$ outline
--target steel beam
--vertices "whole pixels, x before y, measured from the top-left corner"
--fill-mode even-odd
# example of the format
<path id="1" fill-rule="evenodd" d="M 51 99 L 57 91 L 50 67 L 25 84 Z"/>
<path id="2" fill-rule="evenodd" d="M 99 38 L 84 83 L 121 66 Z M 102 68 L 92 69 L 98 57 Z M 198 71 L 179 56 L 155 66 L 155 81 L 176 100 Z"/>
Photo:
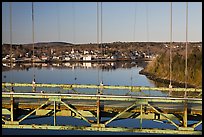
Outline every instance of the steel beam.
<path id="1" fill-rule="evenodd" d="M 56 124 L 56 101 L 54 101 L 54 127 Z"/>
<path id="2" fill-rule="evenodd" d="M 97 124 L 100 124 L 100 98 L 98 96 L 96 104 L 97 108 Z"/>
<path id="3" fill-rule="evenodd" d="M 185 100 L 184 105 L 183 118 L 183 125 L 186 129 L 187 127 L 187 102 Z"/>
<path id="4" fill-rule="evenodd" d="M 11 93 L 10 97 L 11 111 L 10 115 L 11 113 L 11 120 L 13 123 L 14 119 L 14 99 L 12 94 Z"/>
<path id="5" fill-rule="evenodd" d="M 172 121 L 171 115 L 169 110 L 167 115 L 161 112 L 152 105 L 150 103 L 154 102 L 165 103 L 169 102 L 174 103 L 190 103 L 202 105 L 202 98 L 184 98 L 162 97 L 152 97 L 136 96 L 128 95 L 130 96 L 116 95 L 104 95 L 97 94 L 99 95 L 76 94 L 63 94 L 41 93 L 16 93 L 2 92 L 2 98 L 6 98 L 10 99 L 12 97 L 13 99 L 17 97 L 21 99 L 21 98 L 42 99 L 49 99 L 45 103 L 38 107 L 38 106 L 31 109 L 35 109 L 18 121 L 5 121 L 2 117 L 2 121 L 6 123 L 1 125 L 4 128 L 17 128 L 40 129 L 45 129 L 68 130 L 75 130 L 106 131 L 127 132 L 149 133 L 180 134 L 202 134 L 202 131 L 193 131 L 196 127 L 202 123 L 202 120 L 195 124 L 190 127 L 184 126 L 185 127 L 180 127 Z M 39 109 L 50 101 L 54 101 L 54 106 L 50 105 L 50 110 L 54 111 L 54 125 L 18 125 L 23 120 L 28 117 Z M 74 112 L 75 115 L 89 123 L 92 127 L 86 127 L 78 126 L 80 127 L 72 126 L 56 126 L 56 100 L 63 104 L 64 110 L 68 108 L 70 112 Z M 164 129 L 166 130 L 160 129 L 150 129 L 142 128 L 142 119 L 144 118 L 143 109 L 145 114 L 146 112 L 144 105 L 148 105 L 148 113 L 158 113 L 166 119 L 177 128 L 176 130 Z M 100 116 L 101 118 L 100 109 L 100 100 L 113 101 L 128 101 L 134 103 L 123 110 L 124 107 L 117 110 L 113 112 L 120 112 L 111 118 L 103 124 L 100 123 Z M 93 107 L 94 107 L 93 111 L 97 111 L 96 113 L 97 119 L 97 123 L 96 124 L 87 119 L 88 115 L 80 112 L 70 106 L 63 101 L 67 99 L 79 100 L 83 99 L 84 100 L 95 100 L 96 102 Z M 107 124 L 118 118 L 126 118 L 137 112 L 140 113 L 140 128 L 123 128 L 119 127 L 113 128 L 111 127 L 107 127 Z M 141 107 L 136 110 L 131 110 L 131 112 L 126 112 L 130 109 L 138 104 Z M 8 106 L 11 107 L 13 106 L 9 104 L 9 100 L 8 99 Z M 187 126 L 187 115 L 185 120 Z M 104 86 L 99 88 L 103 90 Z M 187 109 L 185 113 L 187 114 Z M 83 110 L 83 108 L 79 110 Z M 183 109 L 181 112 L 183 113 Z M 202 116 L 202 111 L 201 114 Z"/>
<path id="6" fill-rule="evenodd" d="M 87 85 L 79 84 L 49 84 L 35 83 L 35 87 L 41 87 L 54 88 L 52 87 L 66 88 L 70 89 L 75 88 L 84 88 L 101 89 L 119 89 L 135 91 L 147 90 L 162 91 L 180 91 L 185 92 L 183 91 L 192 92 L 202 92 L 202 89 L 190 88 L 174 88 L 156 87 L 152 87 L 136 86 L 125 86 L 113 85 L 115 86 L 107 85 L 97 85 L 85 84 Z M 16 87 L 33 87 L 33 84 L 31 83 L 4 83 L 3 81 L 2 86 L 3 87 L 13 86 Z"/>
<path id="7" fill-rule="evenodd" d="M 142 129 L 134 128 L 116 127 L 89 127 L 73 126 L 69 125 L 65 126 L 60 126 L 42 125 L 13 125 L 7 124 L 9 125 L 2 124 L 2 128 L 7 128 L 24 129 L 34 129 L 57 130 L 73 130 L 96 131 L 101 131 L 118 132 L 130 132 L 139 133 L 156 134 L 169 134 L 192 135 L 201 135 L 202 133 L 202 131 L 182 130 L 177 130 L 165 129 L 161 129 L 153 128 L 155 129 L 150 128 Z"/>
<path id="8" fill-rule="evenodd" d="M 11 112 L 7 109 L 2 108 L 2 115 L 11 115 Z"/>
<path id="9" fill-rule="evenodd" d="M 123 112 L 125 112 L 131 108 L 137 105 L 135 102 L 134 103 L 125 109 L 121 112 L 117 114 L 117 115 L 110 119 L 106 122 L 104 124 L 106 125 L 113 121 L 115 119 L 119 117 L 121 115 L 125 113 Z"/>
<path id="10" fill-rule="evenodd" d="M 88 119 L 87 119 L 74 109 L 62 101 L 59 101 L 66 106 L 68 108 L 79 116 L 88 123 L 91 124 L 93 123 L 90 123 Z"/>
<path id="11" fill-rule="evenodd" d="M 173 103 L 184 103 L 186 99 L 188 103 L 195 103 L 202 104 L 202 98 L 181 98 L 163 97 L 151 97 L 137 96 L 131 95 L 133 96 L 111 95 L 102 95 L 84 94 L 62 94 L 44 93 L 16 93 L 2 92 L 2 97 L 10 97 L 11 93 L 13 96 L 13 97 L 24 98 L 47 98 L 47 99 L 52 97 L 54 98 L 65 99 L 78 99 L 93 100 L 97 100 L 97 97 L 100 97 L 100 100 L 108 100 L 125 101 L 132 101 L 141 100 L 143 99 L 148 101 L 149 102 L 163 102 L 168 103 L 166 102 Z"/>
<path id="12" fill-rule="evenodd" d="M 142 109 L 143 111 L 142 107 L 142 103 L 140 106 L 140 127 L 142 130 Z"/>
<path id="13" fill-rule="evenodd" d="M 150 107 L 158 113 L 163 116 L 166 117 L 167 120 L 172 123 L 175 127 L 179 128 L 180 127 L 176 124 L 164 114 L 160 112 L 155 108 L 151 105 L 149 104 L 147 105 Z"/>
<path id="14" fill-rule="evenodd" d="M 2 118 L 2 121 L 5 123 L 8 121 Z"/>
<path id="15" fill-rule="evenodd" d="M 202 124 L 202 120 L 192 126 L 192 128 L 195 128 L 201 124 Z"/>
<path id="16" fill-rule="evenodd" d="M 29 116 L 36 111 L 49 102 L 49 100 L 48 100 L 40 106 L 34 110 L 32 111 L 28 114 L 22 118 L 18 121 L 19 123 Z"/>

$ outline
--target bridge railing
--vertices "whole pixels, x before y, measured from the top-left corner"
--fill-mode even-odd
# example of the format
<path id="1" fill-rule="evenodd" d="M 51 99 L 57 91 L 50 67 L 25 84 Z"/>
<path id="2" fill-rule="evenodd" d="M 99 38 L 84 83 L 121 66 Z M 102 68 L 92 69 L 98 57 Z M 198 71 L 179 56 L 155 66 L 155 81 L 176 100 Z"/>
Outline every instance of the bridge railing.
<path id="1" fill-rule="evenodd" d="M 65 129 L 87 130 L 102 131 L 115 131 L 119 132 L 128 131 L 132 132 L 153 133 L 178 134 L 199 134 L 203 132 L 194 129 L 202 123 L 202 119 L 193 124 L 188 124 L 188 120 L 193 119 L 190 117 L 195 117 L 194 115 L 202 115 L 202 98 L 186 98 L 164 97 L 153 97 L 135 96 L 113 95 L 95 94 L 91 95 L 83 94 L 67 94 L 45 93 L 22 93 L 6 92 L 2 92 L 2 127 L 5 128 L 25 128 L 32 129 L 36 128 L 43 129 L 56 129 L 60 130 Z M 73 112 L 75 117 L 77 117 L 87 122 L 90 126 L 83 127 L 71 126 L 69 125 L 65 126 L 57 125 L 56 116 L 60 114 L 62 110 L 61 106 L 64 106 L 63 112 L 66 110 L 66 114 L 70 113 L 70 117 Z M 45 126 L 39 125 L 27 125 L 21 124 L 24 120 L 35 113 L 43 113 L 43 115 L 47 115 L 48 112 L 52 112 L 52 116 L 54 116 L 54 124 Z M 172 125 L 176 128 L 176 130 L 168 129 L 149 129 L 142 127 L 142 119 L 147 119 L 161 121 L 166 120 Z M 116 120 L 123 118 L 133 118 L 140 119 L 140 128 L 133 128 L 115 127 L 113 128 L 108 125 Z M 44 100 L 34 107 L 32 103 L 30 103 L 30 108 L 28 112 L 23 117 L 17 116 L 20 112 L 16 113 L 20 106 L 22 107 L 24 103 L 20 104 L 21 99 L 42 99 Z M 96 101 L 95 105 L 92 108 L 85 103 L 82 101 Z M 191 106 L 193 105 L 200 106 L 198 111 L 193 111 Z M 104 116 L 109 116 L 110 119 L 103 121 L 100 119 Z M 179 103 L 182 109 L 177 109 L 174 105 Z M 78 105 L 74 104 L 73 100 L 78 100 L 78 102 L 83 102 L 82 104 L 79 103 Z M 127 102 L 127 104 L 122 103 L 120 107 L 117 106 L 117 102 Z M 96 121 L 89 119 L 90 115 L 96 118 Z M 106 105 L 108 101 L 112 103 L 110 107 Z M 10 118 L 3 117 L 5 114 L 9 114 Z M 10 102 L 6 104 L 5 99 L 10 99 Z M 163 107 L 169 107 L 170 104 L 171 109 L 166 109 Z M 174 121 L 176 118 L 179 122 L 179 124 Z M 17 109 L 15 104 L 17 101 L 18 101 Z M 60 109 L 56 107 L 60 104 Z M 172 112 L 172 107 L 175 107 Z M 187 117 L 189 114 L 189 118 Z"/>

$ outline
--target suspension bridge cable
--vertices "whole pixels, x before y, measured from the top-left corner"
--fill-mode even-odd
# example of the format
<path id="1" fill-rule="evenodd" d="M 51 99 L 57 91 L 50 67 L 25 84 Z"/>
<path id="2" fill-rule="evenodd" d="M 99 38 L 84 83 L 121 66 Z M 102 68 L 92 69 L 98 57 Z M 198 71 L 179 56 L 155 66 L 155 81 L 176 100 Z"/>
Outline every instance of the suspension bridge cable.
<path id="1" fill-rule="evenodd" d="M 10 70 L 12 70 L 12 54 L 13 56 L 12 51 L 12 3 L 10 3 Z M 11 110 L 10 108 L 11 115 L 10 116 L 11 121 L 15 120 L 14 119 L 13 112 L 14 114 L 14 109 L 13 105 L 14 103 L 14 99 L 12 95 L 10 97 Z M 12 71 L 11 74 L 11 85 L 12 83 L 11 88 L 10 92 L 12 92 L 10 93 L 14 92 L 13 83 L 12 84 L 13 80 L 13 75 L 12 77 L 13 73 Z"/>
<path id="2" fill-rule="evenodd" d="M 10 11 L 10 70 L 12 70 L 12 51 L 13 53 L 12 48 L 12 4 L 11 1 L 9 5 Z M 11 75 L 10 80 L 12 84 L 13 78 L 13 73 L 11 73 Z M 11 91 L 13 91 L 13 87 L 11 85 Z"/>
<path id="3" fill-rule="evenodd" d="M 58 1 L 56 7 L 57 5 L 57 19 L 58 33 L 58 41 L 60 41 L 60 13 L 59 9 L 60 11 L 59 6 L 59 4 Z"/>
<path id="4" fill-rule="evenodd" d="M 75 4 L 73 1 L 72 5 L 72 9 L 73 13 L 72 11 L 73 15 L 72 13 L 73 19 L 73 43 L 74 45 L 76 40 L 74 39 L 76 39 L 75 36 L 76 35 L 75 30 L 76 32 L 75 27 Z M 74 67 L 74 83 L 76 84 L 77 79 L 77 75 Z"/>
<path id="5" fill-rule="evenodd" d="M 10 66 L 12 62 L 12 4 L 11 1 L 9 5 L 10 9 Z"/>
<path id="6" fill-rule="evenodd" d="M 75 45 L 75 3 L 73 1 L 72 5 L 73 15 L 73 42 Z"/>
<path id="7" fill-rule="evenodd" d="M 35 82 L 35 74 L 34 61 L 34 4 L 32 1 L 32 34 L 33 48 L 33 53 L 32 57 L 33 71 L 33 81 L 32 82 L 34 86 Z M 33 86 L 33 92 L 35 92 L 35 88 Z"/>
<path id="8" fill-rule="evenodd" d="M 97 1 L 97 45 L 99 48 L 99 3 Z M 97 72 L 98 76 L 97 79 L 98 77 L 98 85 L 99 83 L 99 68 L 98 69 L 98 74 Z M 97 58 L 97 60 L 98 64 L 97 62 L 98 66 L 99 66 L 99 62 Z"/>
<path id="9" fill-rule="evenodd" d="M 137 7 L 137 3 L 135 3 L 135 7 L 134 18 L 134 28 L 133 35 L 133 39 L 135 42 L 135 38 L 136 34 L 134 33 L 136 33 L 135 28 L 136 30 L 136 19 Z"/>
<path id="10" fill-rule="evenodd" d="M 170 81 L 169 88 L 172 88 L 171 81 L 172 83 L 172 3 L 171 1 L 170 14 L 171 12 L 170 21 L 171 21 L 170 24 L 170 59 L 169 57 L 170 61 L 170 65 L 169 63 L 170 68 L 169 72 L 170 70 Z"/>
<path id="11" fill-rule="evenodd" d="M 148 17 L 148 3 L 146 3 L 146 28 L 147 40 L 149 43 L 149 30 Z"/>
<path id="12" fill-rule="evenodd" d="M 148 21 L 149 16 L 148 13 L 149 15 L 148 11 L 149 13 L 148 8 L 148 3 L 146 3 L 146 31 L 147 39 L 148 45 L 147 43 L 148 47 L 147 45 L 148 51 L 148 57 L 149 55 L 149 19 Z"/>
<path id="13" fill-rule="evenodd" d="M 102 54 L 101 59 L 101 66 L 102 64 L 103 50 L 103 44 L 102 33 L 103 35 L 102 30 L 102 1 L 101 3 L 101 56 Z M 103 68 L 100 70 L 102 71 L 101 74 L 101 84 L 103 84 Z"/>
<path id="14" fill-rule="evenodd" d="M 187 61 L 187 54 L 188 50 L 187 52 L 188 48 L 188 2 L 186 2 L 186 50 L 185 63 L 185 88 L 187 88 L 188 73 L 187 68 L 187 64 L 188 66 Z M 187 96 L 186 89 L 185 92 L 184 97 L 186 97 Z"/>
<path id="15" fill-rule="evenodd" d="M 136 31 L 136 16 L 137 10 L 136 12 L 137 8 L 137 3 L 135 3 L 134 10 L 134 24 L 133 37 L 133 41 L 134 43 L 136 38 L 135 37 L 136 33 L 135 35 Z M 131 74 L 131 79 L 130 77 L 131 81 L 131 85 L 132 87 L 132 82 L 133 78 L 132 73 L 132 67 L 130 72 Z M 132 45 L 131 43 L 131 51 L 133 51 L 133 46 L 132 48 L 133 43 Z M 131 55 L 132 55 L 132 54 L 131 53 Z"/>
<path id="16" fill-rule="evenodd" d="M 148 10 L 148 3 L 146 3 L 146 30 L 147 40 L 147 44 L 148 52 L 147 50 L 148 54 L 147 52 L 149 58 L 149 22 L 148 17 L 149 19 Z M 150 94 L 150 89 L 149 91 L 149 96 Z"/>

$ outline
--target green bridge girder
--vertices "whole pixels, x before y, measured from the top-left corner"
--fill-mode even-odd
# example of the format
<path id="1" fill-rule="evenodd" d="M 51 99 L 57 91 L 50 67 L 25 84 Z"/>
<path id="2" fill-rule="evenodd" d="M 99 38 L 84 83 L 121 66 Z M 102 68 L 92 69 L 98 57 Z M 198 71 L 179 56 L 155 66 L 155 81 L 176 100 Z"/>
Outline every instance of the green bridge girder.
<path id="1" fill-rule="evenodd" d="M 94 94 L 67 94 L 45 93 L 16 93 L 9 90 L 2 93 L 2 101 L 4 98 L 11 99 L 10 104 L 10 109 L 2 108 L 2 113 L 10 115 L 10 119 L 5 119 L 2 114 L 2 127 L 5 128 L 14 128 L 37 129 L 62 130 L 76 130 L 99 131 L 126 132 L 150 133 L 161 134 L 202 134 L 202 131 L 194 130 L 198 125 L 202 124 L 202 119 L 192 125 L 187 125 L 187 108 L 183 110 L 183 119 L 178 118 L 180 124 L 176 124 L 172 119 L 177 119 L 173 112 L 168 114 L 161 111 L 161 108 L 158 108 L 150 103 L 163 103 L 196 104 L 202 106 L 202 98 L 193 98 L 185 97 L 187 98 L 169 97 L 153 97 L 128 95 L 116 95 Z M 62 88 L 66 88 L 70 89 L 75 88 L 103 89 L 128 89 L 132 91 L 149 90 L 175 91 L 200 92 L 202 95 L 202 89 L 184 88 L 155 88 L 147 87 L 125 86 L 87 85 L 67 84 L 40 84 L 18 83 L 2 83 L 2 88 L 13 87 L 40 87 L 55 88 L 57 87 Z M 75 114 L 73 117 L 77 117 L 87 122 L 91 126 L 80 126 L 64 125 L 66 126 L 56 124 L 57 111 L 56 110 L 56 102 L 57 102 L 63 105 L 71 112 Z M 15 98 L 28 99 L 45 99 L 46 101 L 41 104 L 36 108 L 29 111 L 23 118 L 19 119 L 14 119 Z M 101 113 L 102 111 L 100 105 L 100 101 L 114 101 L 131 102 L 131 105 L 125 107 L 122 111 L 118 111 L 115 115 L 105 122 L 100 121 Z M 142 119 L 152 119 L 153 115 L 148 115 L 144 114 L 146 106 L 153 110 L 156 115 L 161 115 L 163 120 L 167 120 L 168 122 L 176 127 L 176 130 L 170 129 L 161 129 L 153 128 L 151 129 L 142 127 Z M 37 125 L 33 124 L 29 125 L 24 125 L 20 123 L 31 115 L 41 111 L 45 111 L 49 112 L 53 111 L 54 123 L 53 125 Z M 93 114 L 97 120 L 97 122 L 88 120 L 87 117 L 86 112 L 84 111 L 77 110 L 71 102 L 67 104 L 64 100 L 89 100 L 96 101 L 96 105 L 95 114 Z M 140 128 L 111 127 L 107 125 L 119 118 L 129 118 L 135 112 L 129 110 L 135 109 L 136 106 L 140 108 L 138 113 L 137 119 L 140 119 Z M 52 102 L 53 110 L 45 110 L 41 107 L 48 105 L 47 102 Z M 2 106 L 3 104 L 6 102 L 2 102 Z"/>
<path id="2" fill-rule="evenodd" d="M 113 85 L 115 86 L 109 85 L 101 85 L 81 84 L 50 84 L 34 83 L 36 84 L 28 83 L 2 83 L 2 87 L 33 87 L 39 87 L 56 88 L 56 87 L 63 88 L 71 89 L 74 88 L 82 88 L 99 89 L 124 89 L 134 91 L 148 90 L 152 90 L 157 91 L 155 90 L 164 91 L 178 91 L 195 92 L 202 92 L 202 89 L 190 88 L 172 88 L 158 87 L 153 87 L 135 86 L 125 86 Z"/>

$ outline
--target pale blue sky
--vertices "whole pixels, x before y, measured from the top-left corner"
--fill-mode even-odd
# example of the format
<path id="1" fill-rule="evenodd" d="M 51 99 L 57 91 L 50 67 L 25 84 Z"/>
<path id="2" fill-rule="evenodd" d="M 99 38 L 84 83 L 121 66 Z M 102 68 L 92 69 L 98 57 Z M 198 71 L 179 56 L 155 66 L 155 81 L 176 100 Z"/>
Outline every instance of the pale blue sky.
<path id="1" fill-rule="evenodd" d="M 147 30 L 146 11 L 148 11 L 148 28 L 149 41 L 170 41 L 170 2 L 103 2 L 102 27 L 102 33 L 103 31 L 102 40 L 104 42 L 112 42 L 119 41 L 123 42 L 134 41 L 148 41 L 147 34 Z M 35 30 L 35 42 L 45 42 L 60 41 L 74 43 L 97 43 L 97 2 L 34 2 Z M 32 43 L 32 29 L 31 2 L 12 2 L 12 42 L 17 44 Z M 188 5 L 188 41 L 202 41 L 202 2 L 189 2 Z M 186 25 L 186 2 L 173 2 L 173 41 L 185 41 Z M 2 2 L 2 43 L 10 43 L 10 26 L 9 22 L 10 17 L 9 6 L 9 2 Z M 135 34 L 135 39 L 134 36 L 134 21 L 135 15 L 136 15 Z M 135 13 L 135 6 L 136 8 L 136 14 Z"/>

